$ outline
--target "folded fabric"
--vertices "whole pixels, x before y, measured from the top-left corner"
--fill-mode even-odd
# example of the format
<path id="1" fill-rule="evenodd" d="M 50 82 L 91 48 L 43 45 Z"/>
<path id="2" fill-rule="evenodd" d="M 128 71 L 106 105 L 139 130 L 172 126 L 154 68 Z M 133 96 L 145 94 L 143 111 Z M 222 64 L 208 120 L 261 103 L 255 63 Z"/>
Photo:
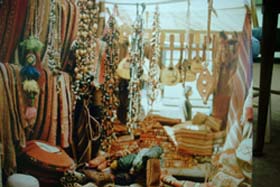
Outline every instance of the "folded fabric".
<path id="1" fill-rule="evenodd" d="M 196 125 L 204 124 L 204 123 L 206 120 L 208 116 L 208 115 L 205 114 L 200 112 L 197 112 L 193 118 L 192 121 L 193 124 L 198 124 Z"/>
<path id="2" fill-rule="evenodd" d="M 205 122 L 205 125 L 210 127 L 214 132 L 220 131 L 221 129 L 222 124 L 222 120 L 220 120 L 220 119 L 209 116 Z"/>

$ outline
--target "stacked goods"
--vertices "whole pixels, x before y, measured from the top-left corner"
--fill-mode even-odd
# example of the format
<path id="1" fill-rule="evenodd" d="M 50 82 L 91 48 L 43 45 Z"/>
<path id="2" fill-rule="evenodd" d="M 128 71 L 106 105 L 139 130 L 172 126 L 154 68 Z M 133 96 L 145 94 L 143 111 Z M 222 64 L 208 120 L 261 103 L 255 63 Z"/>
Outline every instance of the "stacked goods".
<path id="1" fill-rule="evenodd" d="M 175 125 L 175 122 L 181 122 L 177 119 L 171 119 L 166 117 L 162 117 L 157 115 L 152 115 L 154 116 L 148 116 L 144 121 L 140 123 L 140 126 L 142 130 L 140 137 L 139 144 L 141 148 L 150 147 L 156 145 L 160 145 L 163 149 L 163 153 L 161 157 L 162 162 L 161 163 L 161 167 L 164 168 L 190 168 L 193 166 L 197 165 L 197 161 L 191 156 L 185 156 L 181 155 L 176 152 L 176 147 L 171 139 L 173 135 L 169 135 L 170 131 L 170 125 Z M 159 123 L 163 121 L 165 123 Z M 163 126 L 163 125 L 167 125 L 168 126 Z"/>
<path id="2" fill-rule="evenodd" d="M 203 125 L 199 126 L 193 125 L 179 124 L 181 125 L 174 126 L 174 135 L 176 140 L 177 146 L 177 151 L 184 155 L 201 155 L 208 156 L 212 155 L 213 151 L 213 134 L 209 132 L 208 128 L 207 127 Z M 200 128 L 195 128 L 195 127 L 199 127 Z"/>
<path id="3" fill-rule="evenodd" d="M 220 146 L 224 143 L 225 131 L 221 131 L 221 126 L 222 122 L 221 120 L 205 114 L 198 112 L 194 117 L 192 121 L 184 123 L 177 125 L 172 128 L 177 149 L 180 154 L 187 155 L 212 156 L 215 146 Z"/>
<path id="4" fill-rule="evenodd" d="M 139 146 L 143 148 L 145 147 L 149 147 L 157 145 L 163 146 L 164 152 L 169 151 L 174 151 L 174 145 L 170 139 L 163 126 L 159 121 L 158 123 L 158 118 L 154 118 L 150 116 L 143 121 L 144 122 L 139 123 L 139 125 L 142 130 L 139 141 Z"/>

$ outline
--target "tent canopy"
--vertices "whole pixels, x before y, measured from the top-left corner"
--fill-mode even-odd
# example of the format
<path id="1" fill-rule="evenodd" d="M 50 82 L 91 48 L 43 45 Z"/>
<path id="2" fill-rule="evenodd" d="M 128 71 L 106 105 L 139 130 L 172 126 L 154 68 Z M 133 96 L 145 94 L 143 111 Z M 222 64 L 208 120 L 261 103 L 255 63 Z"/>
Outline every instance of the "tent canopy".
<path id="1" fill-rule="evenodd" d="M 159 4 L 161 29 L 168 29 L 185 30 L 187 27 L 187 0 L 144 0 L 109 0 L 105 2 L 107 7 L 112 10 L 114 3 L 118 5 L 120 16 L 123 22 L 130 24 L 135 20 L 136 10 L 136 4 L 146 3 L 146 11 L 149 12 L 149 16 L 148 23 L 145 23 L 145 28 L 151 28 L 152 22 L 152 14 L 154 13 L 156 4 Z M 246 11 L 244 4 L 244 0 L 233 0 L 229 1 L 223 0 L 214 0 L 213 6 L 217 13 L 217 16 L 212 14 L 211 30 L 216 31 L 242 31 L 243 22 Z M 207 24 L 207 18 L 208 0 L 190 0 L 190 29 L 195 30 L 206 30 Z"/>

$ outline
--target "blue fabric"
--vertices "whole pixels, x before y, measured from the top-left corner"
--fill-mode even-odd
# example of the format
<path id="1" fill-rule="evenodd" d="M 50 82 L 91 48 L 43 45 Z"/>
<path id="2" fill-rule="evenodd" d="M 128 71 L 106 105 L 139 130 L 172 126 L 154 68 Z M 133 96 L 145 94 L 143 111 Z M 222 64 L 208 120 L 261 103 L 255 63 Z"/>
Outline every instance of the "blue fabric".
<path id="1" fill-rule="evenodd" d="M 260 53 L 260 42 L 257 38 L 253 37 L 252 38 L 252 52 L 253 58 L 259 57 L 258 56 Z"/>
<path id="2" fill-rule="evenodd" d="M 252 36 L 259 40 L 260 42 L 262 39 L 262 28 L 260 27 L 256 28 L 253 28 L 252 31 Z"/>

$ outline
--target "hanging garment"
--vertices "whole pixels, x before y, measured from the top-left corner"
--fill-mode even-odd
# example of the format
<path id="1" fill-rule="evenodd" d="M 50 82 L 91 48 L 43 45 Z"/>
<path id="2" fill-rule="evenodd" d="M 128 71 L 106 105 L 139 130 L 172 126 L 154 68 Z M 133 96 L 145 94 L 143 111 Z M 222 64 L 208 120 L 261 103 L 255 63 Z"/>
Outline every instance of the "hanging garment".
<path id="1" fill-rule="evenodd" d="M 70 56 L 74 54 L 71 53 L 71 46 L 73 42 L 76 38 L 76 36 L 78 29 L 79 14 L 80 14 L 79 10 L 74 0 L 68 0 L 72 9 L 72 11 L 70 11 L 69 20 L 70 18 L 72 19 L 69 23 L 69 28 L 66 32 L 70 35 L 66 37 L 65 42 L 65 46 L 64 50 L 65 52 L 62 56 L 63 65 L 62 70 L 68 72 L 72 72 L 73 70 L 74 64 L 73 60 L 71 60 Z"/>
<path id="2" fill-rule="evenodd" d="M 2 64 L 0 64 L 1 66 L 0 79 L 0 91 L 1 95 L 0 100 L 0 129 L 1 139 L 0 139 L 2 146 L 3 153 L 0 154 L 3 155 L 3 160 L 1 160 L 2 166 L 4 173 L 4 174 L 9 175 L 13 173 L 15 171 L 16 167 L 16 162 L 15 147 L 14 147 L 12 131 L 11 126 L 11 120 L 12 118 L 10 114 L 10 110 L 8 96 L 7 88 L 5 84 L 5 77 L 3 71 L 5 71 L 6 70 L 2 68 Z"/>
<path id="3" fill-rule="evenodd" d="M 1 100 L 1 113 L 2 117 L 1 122 L 1 130 L 2 140 L 1 140 L 3 147 L 3 151 L 4 157 L 3 162 L 4 174 L 8 175 L 12 174 L 16 168 L 16 159 L 15 146 L 24 147 L 26 139 L 24 129 L 25 128 L 22 124 L 20 112 L 18 109 L 17 95 L 16 88 L 18 80 L 17 80 L 13 70 L 10 65 L 0 63 L 0 69 L 1 73 L 0 74 L 2 82 L 1 83 L 1 93 L 2 91 Z"/>
<path id="4" fill-rule="evenodd" d="M 1 47 L 0 56 L 0 62 L 9 62 L 11 61 L 11 57 L 15 50 L 16 46 L 17 46 L 20 35 L 23 28 L 24 20 L 27 14 L 28 2 L 27 0 L 14 0 L 12 1 L 4 1 L 2 5 L 0 7 L 0 34 L 1 32 L 0 41 L 0 49 Z"/>

